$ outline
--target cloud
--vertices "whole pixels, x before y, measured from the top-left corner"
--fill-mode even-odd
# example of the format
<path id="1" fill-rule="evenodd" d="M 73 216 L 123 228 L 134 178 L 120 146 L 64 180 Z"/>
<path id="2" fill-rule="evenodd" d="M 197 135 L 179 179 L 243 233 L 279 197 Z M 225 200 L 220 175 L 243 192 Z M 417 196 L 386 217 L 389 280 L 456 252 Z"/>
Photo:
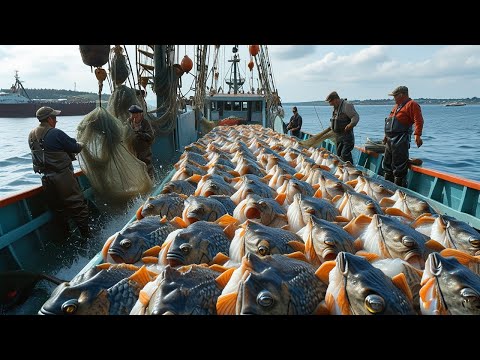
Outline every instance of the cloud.
<path id="1" fill-rule="evenodd" d="M 293 60 L 314 54 L 315 52 L 316 46 L 312 45 L 270 45 L 269 48 L 269 52 L 273 55 L 275 55 L 278 59 L 283 60 Z"/>

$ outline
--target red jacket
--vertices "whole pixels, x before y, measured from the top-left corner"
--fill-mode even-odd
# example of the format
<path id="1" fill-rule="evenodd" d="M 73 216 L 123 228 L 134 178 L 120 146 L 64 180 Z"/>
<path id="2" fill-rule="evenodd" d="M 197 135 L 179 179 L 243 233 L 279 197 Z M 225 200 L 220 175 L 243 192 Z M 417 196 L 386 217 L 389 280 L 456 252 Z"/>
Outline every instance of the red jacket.
<path id="1" fill-rule="evenodd" d="M 414 135 L 422 135 L 423 126 L 424 122 L 420 106 L 418 103 L 410 99 L 396 114 L 396 110 L 400 106 L 396 104 L 393 108 L 390 114 L 390 118 L 395 115 L 399 122 L 405 125 L 415 125 Z"/>

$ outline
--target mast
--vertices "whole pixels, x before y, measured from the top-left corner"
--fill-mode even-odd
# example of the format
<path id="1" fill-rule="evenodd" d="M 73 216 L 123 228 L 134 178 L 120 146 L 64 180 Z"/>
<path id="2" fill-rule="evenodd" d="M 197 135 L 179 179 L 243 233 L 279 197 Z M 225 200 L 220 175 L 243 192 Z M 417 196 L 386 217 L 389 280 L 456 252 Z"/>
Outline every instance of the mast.
<path id="1" fill-rule="evenodd" d="M 232 71 L 230 77 L 230 81 L 226 81 L 226 82 L 229 86 L 229 94 L 233 87 L 233 94 L 237 94 L 240 87 L 243 86 L 245 79 L 241 78 L 239 69 L 238 68 L 238 64 L 240 61 L 238 53 L 237 55 L 238 49 L 238 45 L 235 45 L 231 51 L 235 54 L 234 55 L 233 59 L 227 61 L 232 63 L 232 67 L 231 65 Z M 233 80 L 232 77 L 232 73 L 233 75 Z"/>

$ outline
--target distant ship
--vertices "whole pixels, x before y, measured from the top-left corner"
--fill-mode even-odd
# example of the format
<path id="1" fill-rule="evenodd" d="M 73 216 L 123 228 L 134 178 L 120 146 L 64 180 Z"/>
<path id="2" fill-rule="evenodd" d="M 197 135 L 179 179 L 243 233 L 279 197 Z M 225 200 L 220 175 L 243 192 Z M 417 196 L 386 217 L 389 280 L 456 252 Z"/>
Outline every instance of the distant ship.
<path id="1" fill-rule="evenodd" d="M 467 104 L 463 102 L 450 102 L 452 103 L 448 103 L 443 106 L 464 106 Z"/>
<path id="2" fill-rule="evenodd" d="M 89 101 L 81 102 L 62 100 L 33 100 L 29 97 L 20 80 L 19 81 L 18 71 L 15 72 L 15 82 L 11 87 L 9 92 L 0 92 L 0 118 L 16 118 L 35 117 L 35 114 L 38 109 L 43 106 L 48 106 L 62 111 L 62 116 L 69 116 L 86 115 L 96 107 L 96 101 Z"/>

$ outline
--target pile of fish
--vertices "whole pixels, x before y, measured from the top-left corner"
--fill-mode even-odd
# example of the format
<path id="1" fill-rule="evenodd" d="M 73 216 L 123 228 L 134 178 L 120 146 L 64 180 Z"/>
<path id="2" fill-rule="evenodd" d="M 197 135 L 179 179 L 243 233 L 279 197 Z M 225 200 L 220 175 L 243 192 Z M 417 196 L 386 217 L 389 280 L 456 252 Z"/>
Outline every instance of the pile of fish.
<path id="1" fill-rule="evenodd" d="M 148 198 L 135 214 L 137 219 L 108 238 L 102 250 L 103 263 L 57 287 L 38 313 L 45 314 L 227 315 L 232 314 L 304 315 L 471 314 L 480 314 L 480 233 L 467 224 L 436 212 L 427 202 L 406 193 L 391 183 L 371 177 L 322 148 L 304 148 L 293 138 L 256 125 L 217 126 L 197 142 L 188 145 L 175 167 L 175 173 L 158 196 Z"/>

